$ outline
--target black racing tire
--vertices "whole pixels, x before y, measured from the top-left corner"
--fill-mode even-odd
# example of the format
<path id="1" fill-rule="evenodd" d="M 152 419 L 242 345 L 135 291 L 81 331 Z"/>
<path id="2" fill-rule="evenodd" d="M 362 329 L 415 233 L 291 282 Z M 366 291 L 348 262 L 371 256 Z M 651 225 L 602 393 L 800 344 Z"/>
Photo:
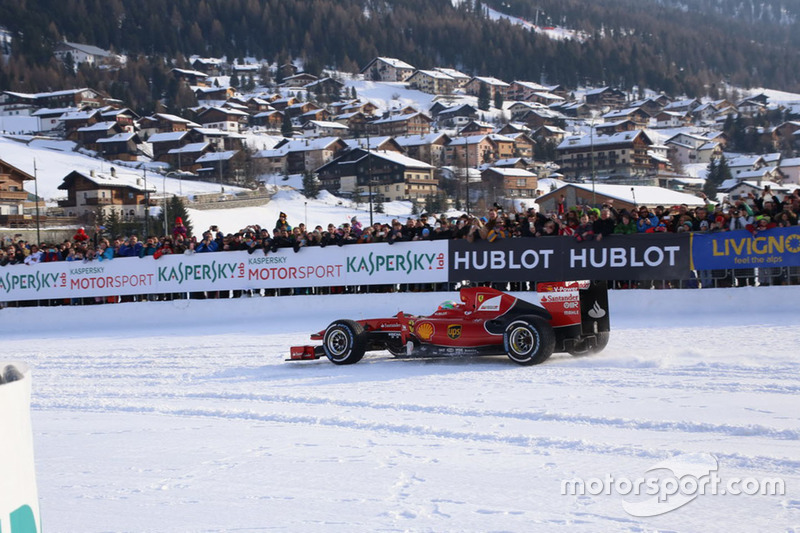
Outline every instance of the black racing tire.
<path id="1" fill-rule="evenodd" d="M 521 316 L 508 324 L 503 334 L 504 347 L 509 359 L 521 365 L 532 365 L 539 364 L 547 360 L 553 353 L 556 341 L 554 329 L 546 319 L 536 316 Z"/>
<path id="2" fill-rule="evenodd" d="M 357 322 L 351 320 L 343 319 L 332 322 L 326 329 L 323 340 L 323 348 L 326 356 L 333 363 L 339 365 L 355 364 L 362 359 L 366 350 L 366 340 L 363 326 Z"/>
<path id="3" fill-rule="evenodd" d="M 596 342 L 594 346 L 590 348 L 586 346 L 585 342 L 579 339 L 568 352 L 570 355 L 577 356 L 585 356 L 595 354 L 601 352 L 608 344 L 610 337 L 610 332 L 606 331 L 607 332 L 599 332 L 596 336 Z"/>

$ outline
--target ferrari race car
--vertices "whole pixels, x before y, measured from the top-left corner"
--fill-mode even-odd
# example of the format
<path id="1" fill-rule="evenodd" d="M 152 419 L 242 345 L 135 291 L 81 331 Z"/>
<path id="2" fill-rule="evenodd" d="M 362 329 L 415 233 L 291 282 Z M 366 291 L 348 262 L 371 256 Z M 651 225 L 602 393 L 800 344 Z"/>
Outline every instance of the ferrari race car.
<path id="1" fill-rule="evenodd" d="M 324 355 L 333 363 L 343 365 L 359 362 L 367 351 L 385 350 L 396 357 L 431 357 L 487 355 L 506 355 L 517 364 L 528 365 L 543 363 L 554 352 L 566 352 L 576 355 L 600 352 L 608 343 L 610 327 L 606 282 L 575 281 L 537 284 L 537 293 L 531 293 L 532 303 L 495 289 L 484 287 L 467 287 L 460 290 L 460 302 L 445 302 L 433 314 L 426 316 L 408 315 L 402 312 L 391 318 L 357 320 L 337 319 L 324 330 L 311 335 L 312 340 L 323 341 L 321 346 L 292 346 L 289 361 L 319 359 Z"/>

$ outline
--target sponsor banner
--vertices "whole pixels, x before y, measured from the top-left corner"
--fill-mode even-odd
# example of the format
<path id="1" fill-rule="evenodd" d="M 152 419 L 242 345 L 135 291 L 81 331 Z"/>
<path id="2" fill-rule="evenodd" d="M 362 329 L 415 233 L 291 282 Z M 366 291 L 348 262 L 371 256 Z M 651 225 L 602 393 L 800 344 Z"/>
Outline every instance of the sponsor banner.
<path id="1" fill-rule="evenodd" d="M 492 243 L 485 241 L 470 243 L 464 240 L 450 241 L 450 281 L 550 281 L 570 279 L 589 279 L 612 280 L 685 279 L 689 277 L 690 243 L 688 234 L 610 235 L 600 241 L 578 242 L 570 237 L 520 238 L 506 239 Z"/>
<path id="2" fill-rule="evenodd" d="M 800 266 L 800 228 L 796 227 L 775 228 L 752 235 L 749 231 L 741 230 L 709 234 L 695 233 L 693 237 L 692 252 L 693 268 L 699 270 L 747 268 L 762 268 L 792 266 Z"/>
<path id="3" fill-rule="evenodd" d="M 155 260 L 151 257 L 140 258 L 118 258 L 108 261 L 43 263 L 35 265 L 9 265 L 0 269 L 0 301 L 12 301 L 100 296 L 247 289 L 446 282 L 448 273 L 447 260 L 447 241 L 406 242 L 408 243 L 356 245 L 302 248 L 296 253 L 290 248 L 280 249 L 274 253 L 221 252 L 186 255 L 168 255 Z"/>
<path id="4" fill-rule="evenodd" d="M 25 363 L 0 360 L 0 455 L 3 459 L 2 475 L 0 475 L 0 531 L 39 533 L 41 529 L 39 521 L 39 506 L 35 471 L 33 438 L 30 414 L 31 386 L 31 371 Z"/>

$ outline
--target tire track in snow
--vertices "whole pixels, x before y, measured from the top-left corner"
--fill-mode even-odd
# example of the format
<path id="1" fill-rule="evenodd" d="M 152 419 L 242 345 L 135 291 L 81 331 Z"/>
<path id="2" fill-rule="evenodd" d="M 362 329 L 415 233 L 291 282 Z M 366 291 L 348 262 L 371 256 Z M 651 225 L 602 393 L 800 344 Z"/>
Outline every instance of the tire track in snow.
<path id="1" fill-rule="evenodd" d="M 98 409 L 97 403 L 80 405 L 74 404 L 48 404 L 48 409 L 80 410 L 84 412 L 150 414 L 167 416 L 220 419 L 317 426 L 373 432 L 377 431 L 409 436 L 456 440 L 464 442 L 502 444 L 524 448 L 546 455 L 552 450 L 627 457 L 657 461 L 683 453 L 681 449 L 657 450 L 598 442 L 588 442 L 584 440 L 515 434 L 501 434 L 482 432 L 451 430 L 421 425 L 357 420 L 334 416 L 288 415 L 276 413 L 260 413 L 250 410 L 194 409 L 116 405 L 107 404 Z M 766 456 L 749 456 L 735 453 L 714 455 L 726 464 L 737 468 L 786 473 L 787 469 L 800 470 L 800 461 Z"/>

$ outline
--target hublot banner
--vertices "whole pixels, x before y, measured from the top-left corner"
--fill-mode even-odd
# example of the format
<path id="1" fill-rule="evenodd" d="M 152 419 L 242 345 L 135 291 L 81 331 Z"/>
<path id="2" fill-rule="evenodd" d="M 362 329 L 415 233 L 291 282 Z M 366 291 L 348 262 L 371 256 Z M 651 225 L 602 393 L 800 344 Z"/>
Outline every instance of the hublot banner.
<path id="1" fill-rule="evenodd" d="M 484 241 L 472 243 L 462 240 L 450 242 L 449 272 L 451 281 L 468 279 L 474 281 L 547 281 L 571 279 L 638 280 L 664 279 L 669 280 L 686 279 L 690 274 L 690 239 L 688 234 L 648 234 L 623 236 L 611 235 L 601 240 L 578 242 L 574 239 L 565 237 L 507 239 L 491 243 Z"/>

